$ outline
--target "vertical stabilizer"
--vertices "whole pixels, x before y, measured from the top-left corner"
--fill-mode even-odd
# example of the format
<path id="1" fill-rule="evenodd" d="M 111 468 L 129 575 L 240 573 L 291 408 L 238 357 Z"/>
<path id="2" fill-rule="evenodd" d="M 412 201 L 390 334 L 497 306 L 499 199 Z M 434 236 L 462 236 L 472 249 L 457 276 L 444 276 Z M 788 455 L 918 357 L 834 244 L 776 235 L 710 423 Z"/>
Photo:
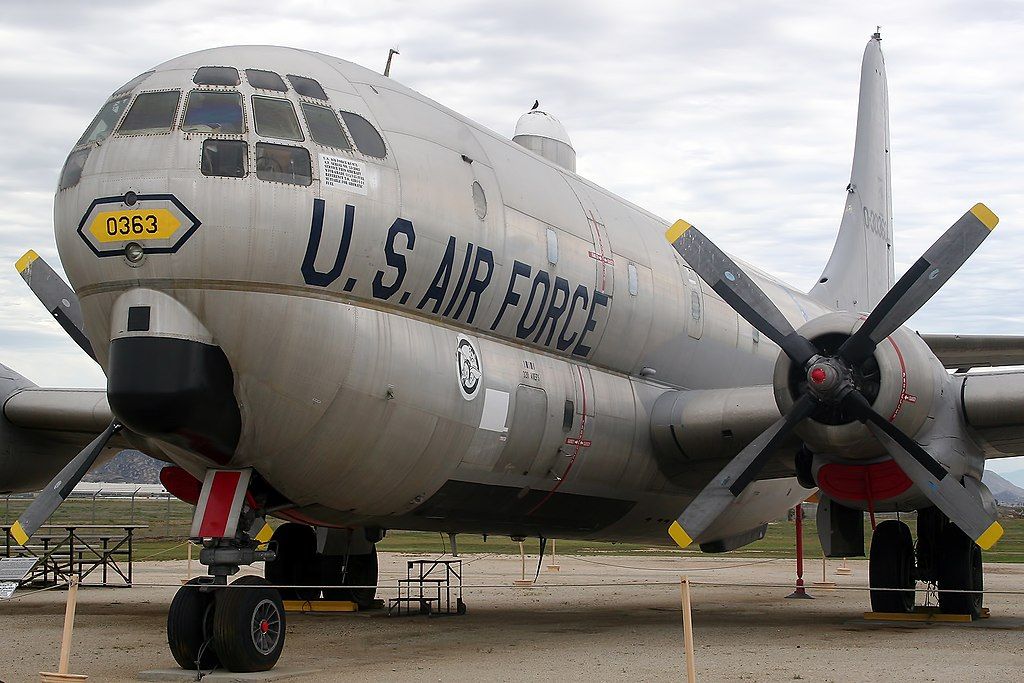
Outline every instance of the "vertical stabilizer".
<path id="1" fill-rule="evenodd" d="M 892 244 L 891 191 L 889 153 L 888 97 L 884 60 L 880 46 L 881 34 L 875 33 L 867 44 L 862 62 L 855 148 L 851 177 L 839 232 L 832 254 L 818 282 L 810 291 L 810 295 L 823 304 L 841 310 L 863 312 L 870 311 L 894 283 L 894 270 Z"/>

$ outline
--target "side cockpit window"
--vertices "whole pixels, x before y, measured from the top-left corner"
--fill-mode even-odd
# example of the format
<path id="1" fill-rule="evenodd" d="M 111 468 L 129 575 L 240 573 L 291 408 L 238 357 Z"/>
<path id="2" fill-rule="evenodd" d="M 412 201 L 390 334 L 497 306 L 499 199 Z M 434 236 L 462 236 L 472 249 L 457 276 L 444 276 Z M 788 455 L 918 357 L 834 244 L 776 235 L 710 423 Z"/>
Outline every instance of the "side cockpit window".
<path id="1" fill-rule="evenodd" d="M 107 102 L 93 120 L 80 139 L 77 144 L 81 145 L 101 142 L 108 137 L 124 112 L 129 97 L 126 95 Z"/>
<path id="2" fill-rule="evenodd" d="M 346 150 L 351 149 L 351 145 L 334 111 L 330 108 L 303 102 L 301 108 L 313 141 L 324 146 L 337 148 Z"/>
<path id="3" fill-rule="evenodd" d="M 214 176 L 240 178 L 246 175 L 248 150 L 246 141 L 240 140 L 206 139 L 203 145 L 201 161 L 201 172 L 207 176 Z"/>
<path id="4" fill-rule="evenodd" d="M 140 93 L 132 103 L 118 130 L 118 134 L 152 134 L 169 132 L 173 126 L 177 113 L 180 96 L 180 90 L 165 91 Z"/>
<path id="5" fill-rule="evenodd" d="M 381 158 L 386 158 L 386 148 L 383 139 L 371 123 L 361 116 L 350 112 L 340 111 L 341 115 L 351 135 L 357 149 L 365 155 Z"/>
<path id="6" fill-rule="evenodd" d="M 311 78 L 289 74 L 287 77 L 292 86 L 299 95 L 320 100 L 327 101 L 328 97 L 320 84 L 315 80 Z"/>
<path id="7" fill-rule="evenodd" d="M 242 108 L 241 94 L 236 91 L 193 90 L 189 94 L 181 129 L 186 132 L 197 132 L 227 134 L 238 134 L 246 132 Z"/>
<path id="8" fill-rule="evenodd" d="M 309 153 L 306 148 L 258 142 L 256 146 L 256 173 L 258 178 L 269 181 L 308 186 L 312 183 L 311 161 Z"/>
<path id="9" fill-rule="evenodd" d="M 287 99 L 253 96 L 252 101 L 256 132 L 261 136 L 300 141 L 304 140 L 292 103 Z"/>
<path id="10" fill-rule="evenodd" d="M 277 73 L 269 71 L 254 69 L 245 69 L 246 79 L 253 88 L 280 92 L 287 92 L 287 87 L 282 78 Z"/>
<path id="11" fill-rule="evenodd" d="M 74 151 L 69 155 L 62 170 L 59 182 L 59 189 L 64 190 L 77 185 L 81 177 L 85 163 L 91 150 L 91 147 L 87 147 Z"/>
<path id="12" fill-rule="evenodd" d="M 238 71 L 235 67 L 211 66 L 205 66 L 198 69 L 192 81 L 198 85 L 231 86 L 237 86 L 240 82 Z"/>

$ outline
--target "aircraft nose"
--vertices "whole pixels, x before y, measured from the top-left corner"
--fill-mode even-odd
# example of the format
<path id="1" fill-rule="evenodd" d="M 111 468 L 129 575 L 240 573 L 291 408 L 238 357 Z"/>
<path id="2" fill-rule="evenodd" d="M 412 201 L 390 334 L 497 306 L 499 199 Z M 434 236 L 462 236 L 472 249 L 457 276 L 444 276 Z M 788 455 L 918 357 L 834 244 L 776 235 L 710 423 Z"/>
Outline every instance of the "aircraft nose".
<path id="1" fill-rule="evenodd" d="M 137 289 L 121 294 L 113 309 L 112 332 L 107 371 L 107 397 L 112 412 L 123 424 L 134 432 L 180 446 L 220 464 L 228 463 L 236 450 L 241 430 L 240 412 L 234 393 L 234 376 L 228 359 L 201 322 L 182 304 L 168 295 L 152 290 Z"/>

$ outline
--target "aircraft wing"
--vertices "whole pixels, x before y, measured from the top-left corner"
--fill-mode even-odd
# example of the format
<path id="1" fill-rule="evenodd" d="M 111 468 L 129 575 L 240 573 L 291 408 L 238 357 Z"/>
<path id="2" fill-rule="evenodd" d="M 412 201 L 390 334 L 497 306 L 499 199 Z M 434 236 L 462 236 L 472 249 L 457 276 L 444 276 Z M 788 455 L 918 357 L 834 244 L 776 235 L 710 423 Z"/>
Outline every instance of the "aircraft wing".
<path id="1" fill-rule="evenodd" d="M 41 388 L 7 367 L 0 365 L 0 493 L 34 491 L 42 487 L 84 447 L 106 428 L 112 418 L 104 389 L 61 389 Z M 132 447 L 122 432 L 110 439 L 95 465 L 103 464 L 121 450 Z"/>
<path id="2" fill-rule="evenodd" d="M 951 369 L 966 369 L 978 367 L 991 367 L 1024 365 L 1024 336 L 1006 335 L 922 334 L 921 337 L 944 366 Z"/>

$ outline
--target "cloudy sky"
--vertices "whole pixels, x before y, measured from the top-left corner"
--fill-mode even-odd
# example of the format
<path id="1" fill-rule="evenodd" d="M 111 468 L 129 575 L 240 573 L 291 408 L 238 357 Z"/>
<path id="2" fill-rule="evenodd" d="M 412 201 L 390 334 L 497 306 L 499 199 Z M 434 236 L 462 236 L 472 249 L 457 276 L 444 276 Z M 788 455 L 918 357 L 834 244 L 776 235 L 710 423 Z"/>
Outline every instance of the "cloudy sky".
<path id="1" fill-rule="evenodd" d="M 505 135 L 535 99 L 564 122 L 576 146 L 580 174 L 670 220 L 681 216 L 705 229 L 723 248 L 808 289 L 825 265 L 839 223 L 852 155 L 860 61 L 866 40 L 880 23 L 889 78 L 896 259 L 899 274 L 951 223 L 976 201 L 985 201 L 1002 219 L 999 230 L 911 324 L 919 331 L 1024 334 L 1022 263 L 1024 243 L 1024 4 L 989 0 L 981 12 L 974 2 L 787 3 L 769 2 L 553 2 L 478 3 L 435 0 L 429 3 L 248 1 L 187 7 L 182 2 L 60 2 L 7 4 L 0 30 L 0 88 L 4 114 L 0 134 L 0 265 L 0 297 L 0 360 L 42 385 L 103 386 L 103 375 L 65 336 L 23 285 L 12 264 L 29 247 L 58 266 L 52 230 L 52 196 L 64 157 L 109 93 L 129 78 L 178 54 L 226 44 L 279 44 L 317 50 L 381 70 L 389 47 L 399 47 L 392 77 Z"/>

